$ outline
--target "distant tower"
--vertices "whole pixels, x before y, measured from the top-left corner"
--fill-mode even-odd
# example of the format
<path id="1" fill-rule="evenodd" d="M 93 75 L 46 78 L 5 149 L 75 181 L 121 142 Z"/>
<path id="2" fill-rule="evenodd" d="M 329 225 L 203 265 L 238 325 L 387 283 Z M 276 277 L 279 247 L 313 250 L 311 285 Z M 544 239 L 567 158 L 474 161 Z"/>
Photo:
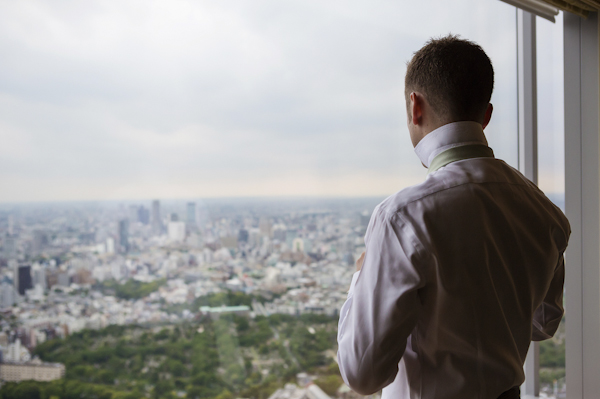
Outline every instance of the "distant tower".
<path id="1" fill-rule="evenodd" d="M 0 306 L 3 308 L 12 307 L 15 302 L 15 288 L 7 283 L 4 282 L 0 284 Z M 2 339 L 0 339 L 0 345 L 5 346 L 8 344 L 2 345 Z"/>
<path id="2" fill-rule="evenodd" d="M 109 254 L 114 254 L 115 252 L 115 241 L 113 237 L 108 237 L 106 241 L 106 252 Z"/>
<path id="3" fill-rule="evenodd" d="M 17 253 L 16 240 L 15 236 L 11 234 L 6 234 L 4 238 L 4 257 L 7 259 L 14 259 L 17 257 Z"/>
<path id="4" fill-rule="evenodd" d="M 38 264 L 34 264 L 32 270 L 32 272 L 33 286 L 40 285 L 43 290 L 46 291 L 47 289 L 46 270 Z"/>
<path id="5" fill-rule="evenodd" d="M 8 217 L 8 234 L 10 235 L 14 235 L 15 233 L 15 219 L 13 214 L 9 214 Z"/>
<path id="6" fill-rule="evenodd" d="M 129 232 L 129 219 L 123 219 L 119 221 L 118 228 L 118 235 L 119 251 L 126 254 L 129 250 L 129 244 L 128 240 Z"/>
<path id="7" fill-rule="evenodd" d="M 15 267 L 14 274 L 14 282 L 16 291 L 21 295 L 25 295 L 25 290 L 33 288 L 32 281 L 31 270 L 31 266 L 27 264 L 23 265 L 19 265 Z"/>
<path id="8" fill-rule="evenodd" d="M 48 242 L 48 238 L 45 232 L 40 230 L 34 230 L 33 232 L 33 236 L 32 251 L 34 255 L 41 253 L 44 248 L 47 244 Z"/>
<path id="9" fill-rule="evenodd" d="M 138 206 L 136 205 L 129 205 L 128 210 L 128 217 L 131 222 L 135 222 L 138 221 Z"/>
<path id="10" fill-rule="evenodd" d="M 146 225 L 149 223 L 150 219 L 150 211 L 143 206 L 140 206 L 137 211 L 137 220 L 143 224 Z"/>
<path id="11" fill-rule="evenodd" d="M 262 217 L 259 222 L 259 225 L 260 233 L 265 236 L 270 237 L 272 236 L 272 225 L 270 220 L 264 217 Z"/>
<path id="12" fill-rule="evenodd" d="M 186 213 L 186 226 L 190 231 L 192 230 L 196 230 L 197 225 L 196 220 L 196 203 L 192 202 L 188 202 L 187 204 Z"/>
<path id="13" fill-rule="evenodd" d="M 247 243 L 249 238 L 249 234 L 248 230 L 244 229 L 240 229 L 238 233 L 238 239 L 237 237 L 238 242 L 243 242 Z"/>
<path id="14" fill-rule="evenodd" d="M 286 231 L 286 244 L 289 248 L 294 249 L 294 248 L 293 244 L 295 239 L 297 238 L 298 234 L 296 229 L 291 229 Z"/>
<path id="15" fill-rule="evenodd" d="M 162 231 L 162 223 L 160 213 L 160 203 L 157 199 L 152 202 L 152 228 L 154 233 L 159 235 Z"/>

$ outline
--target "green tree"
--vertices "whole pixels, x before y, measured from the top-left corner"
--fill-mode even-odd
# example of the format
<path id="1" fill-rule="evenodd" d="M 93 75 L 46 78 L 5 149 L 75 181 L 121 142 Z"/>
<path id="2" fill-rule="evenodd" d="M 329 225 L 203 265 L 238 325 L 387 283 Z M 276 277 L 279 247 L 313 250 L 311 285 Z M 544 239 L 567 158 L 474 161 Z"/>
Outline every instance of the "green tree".
<path id="1" fill-rule="evenodd" d="M 336 396 L 338 388 L 344 383 L 341 377 L 337 375 L 328 375 L 330 376 L 321 377 L 315 380 L 315 384 L 319 386 L 324 392 L 331 396 Z"/>

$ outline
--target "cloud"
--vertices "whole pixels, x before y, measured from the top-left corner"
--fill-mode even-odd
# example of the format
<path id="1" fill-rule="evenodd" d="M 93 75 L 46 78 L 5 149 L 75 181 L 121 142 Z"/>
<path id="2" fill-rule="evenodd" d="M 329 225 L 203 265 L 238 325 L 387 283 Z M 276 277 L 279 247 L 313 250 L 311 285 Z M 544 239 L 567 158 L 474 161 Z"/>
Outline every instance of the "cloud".
<path id="1" fill-rule="evenodd" d="M 413 152 L 405 125 L 403 82 L 406 61 L 431 36 L 457 33 L 481 43 L 493 60 L 497 74 L 495 119 L 488 129 L 497 154 L 512 158 L 516 149 L 516 95 L 514 9 L 500 2 L 458 1 L 451 3 L 429 0 L 420 2 L 418 7 L 395 1 L 285 1 L 136 1 L 4 2 L 0 4 L 0 135 L 0 185 L 11 188 L 0 192 L 0 201 L 123 198 L 191 196 L 300 195 L 386 195 L 423 177 L 422 168 Z M 351 185 L 353 179 L 366 190 Z"/>

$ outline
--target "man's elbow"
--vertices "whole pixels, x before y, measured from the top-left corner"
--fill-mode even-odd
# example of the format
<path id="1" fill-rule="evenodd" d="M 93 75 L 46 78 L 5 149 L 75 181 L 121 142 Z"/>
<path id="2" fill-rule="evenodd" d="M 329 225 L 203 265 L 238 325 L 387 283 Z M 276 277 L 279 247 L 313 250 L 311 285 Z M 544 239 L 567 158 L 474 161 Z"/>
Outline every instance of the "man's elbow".
<path id="1" fill-rule="evenodd" d="M 389 378 L 383 381 L 375 375 L 355 375 L 351 376 L 347 376 L 344 379 L 350 388 L 357 393 L 364 396 L 371 395 L 379 391 L 391 383 L 394 380 L 389 381 L 388 382 Z"/>
<path id="2" fill-rule="evenodd" d="M 364 367 L 364 362 L 342 362 L 341 356 L 338 354 L 340 372 L 346 384 L 354 391 L 361 395 L 371 395 L 379 391 L 391 383 L 395 378 L 398 371 L 397 364 L 391 367 Z"/>
<path id="3" fill-rule="evenodd" d="M 534 319 L 532 323 L 533 330 L 532 331 L 532 341 L 541 341 L 546 340 L 552 338 L 558 329 L 563 315 L 563 312 L 558 313 L 554 315 L 554 317 L 550 318 L 543 324 L 538 321 Z"/>

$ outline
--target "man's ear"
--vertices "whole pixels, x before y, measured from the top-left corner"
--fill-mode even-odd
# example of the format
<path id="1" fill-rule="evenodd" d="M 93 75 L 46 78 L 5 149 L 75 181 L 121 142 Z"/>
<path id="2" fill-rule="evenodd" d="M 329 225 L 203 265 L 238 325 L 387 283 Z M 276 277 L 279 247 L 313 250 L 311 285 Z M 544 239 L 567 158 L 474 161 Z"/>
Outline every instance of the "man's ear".
<path id="1" fill-rule="evenodd" d="M 411 119 L 413 125 L 422 125 L 423 99 L 421 95 L 415 92 L 410 93 L 410 98 L 411 104 L 410 102 L 409 116 Z"/>
<path id="2" fill-rule="evenodd" d="M 493 106 L 490 102 L 487 107 L 482 125 L 483 129 L 488 125 L 490 120 L 492 116 L 493 110 Z"/>

